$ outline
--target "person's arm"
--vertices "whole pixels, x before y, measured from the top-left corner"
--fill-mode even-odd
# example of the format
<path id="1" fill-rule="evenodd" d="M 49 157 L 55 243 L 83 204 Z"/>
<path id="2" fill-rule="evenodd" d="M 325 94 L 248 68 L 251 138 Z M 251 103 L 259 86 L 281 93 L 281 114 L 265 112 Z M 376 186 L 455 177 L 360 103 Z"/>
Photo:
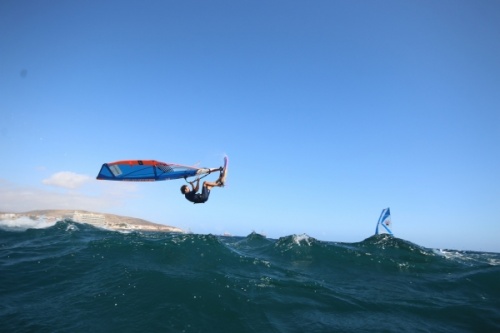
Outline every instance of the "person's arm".
<path id="1" fill-rule="evenodd" d="M 191 186 L 193 191 L 196 192 L 199 190 L 199 185 L 200 179 L 197 179 L 196 182 L 196 186 L 193 185 L 194 181 L 193 182 L 189 182 Z"/>

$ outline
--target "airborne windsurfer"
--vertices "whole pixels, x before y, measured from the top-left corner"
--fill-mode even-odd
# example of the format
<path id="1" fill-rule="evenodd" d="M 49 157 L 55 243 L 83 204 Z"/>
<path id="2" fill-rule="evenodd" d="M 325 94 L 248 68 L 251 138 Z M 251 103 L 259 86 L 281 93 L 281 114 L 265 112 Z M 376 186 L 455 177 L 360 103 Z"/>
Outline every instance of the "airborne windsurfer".
<path id="1" fill-rule="evenodd" d="M 210 190 L 214 187 L 220 187 L 224 186 L 224 170 L 221 170 L 220 175 L 216 182 L 211 182 L 205 181 L 202 186 L 202 194 L 196 192 L 199 190 L 199 185 L 200 179 L 188 183 L 191 185 L 191 189 L 186 185 L 181 186 L 180 190 L 187 200 L 196 203 L 203 203 L 207 201 L 210 194 Z"/>
<path id="2" fill-rule="evenodd" d="M 224 163 L 222 167 L 218 168 L 205 168 L 191 167 L 183 165 L 163 162 L 154 160 L 125 160 L 103 164 L 96 178 L 101 180 L 120 181 L 160 181 L 178 179 L 183 178 L 187 180 L 188 177 L 198 177 L 195 181 L 189 182 L 191 189 L 187 185 L 181 186 L 181 193 L 185 195 L 186 199 L 194 203 L 203 203 L 207 201 L 210 194 L 210 190 L 214 187 L 222 187 L 225 185 L 228 168 L 228 155 L 224 156 Z M 203 182 L 202 194 L 198 194 L 200 180 L 212 172 L 220 171 L 220 177 L 214 182 Z"/>

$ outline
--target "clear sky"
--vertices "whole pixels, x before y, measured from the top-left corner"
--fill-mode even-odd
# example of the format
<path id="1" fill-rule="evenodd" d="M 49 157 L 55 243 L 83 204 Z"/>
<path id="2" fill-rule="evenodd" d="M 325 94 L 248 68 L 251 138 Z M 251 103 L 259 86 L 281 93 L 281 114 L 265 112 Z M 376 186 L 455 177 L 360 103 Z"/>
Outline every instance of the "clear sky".
<path id="1" fill-rule="evenodd" d="M 202 233 L 244 235 L 256 230 L 272 238 L 303 233 L 324 241 L 358 242 L 372 235 L 381 209 L 390 207 L 396 236 L 426 247 L 500 252 L 500 12 L 499 0 L 366 1 L 360 0 L 298 1 L 294 0 L 136 1 L 120 0 L 100 1 L 32 1 L 2 0 L 0 8 L 0 211 L 21 212 L 36 209 L 82 209 L 137 217 Z M 207 204 L 192 205 L 178 191 L 184 180 L 150 183 L 121 183 L 94 180 L 103 163 L 127 159 L 151 159 L 182 164 L 219 167 L 225 153 L 231 158 L 227 187 L 214 189 Z"/>

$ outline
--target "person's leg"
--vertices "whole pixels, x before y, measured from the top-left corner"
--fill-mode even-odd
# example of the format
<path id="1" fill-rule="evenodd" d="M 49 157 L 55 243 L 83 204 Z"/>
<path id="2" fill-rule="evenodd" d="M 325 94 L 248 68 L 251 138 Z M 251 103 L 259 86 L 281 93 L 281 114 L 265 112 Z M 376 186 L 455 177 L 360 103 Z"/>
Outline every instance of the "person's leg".
<path id="1" fill-rule="evenodd" d="M 217 186 L 222 187 L 224 186 L 225 180 L 225 170 L 221 170 L 219 178 L 215 181 L 215 184 L 217 184 Z"/>
<path id="2" fill-rule="evenodd" d="M 221 172 L 220 176 L 216 181 L 216 182 L 220 187 L 224 186 L 225 181 L 224 172 Z"/>
<path id="3" fill-rule="evenodd" d="M 204 182 L 202 192 L 200 196 L 203 201 L 201 202 L 206 202 L 208 200 L 210 193 L 210 189 L 211 187 L 206 186 Z"/>
<path id="4" fill-rule="evenodd" d="M 219 182 L 218 184 L 218 181 L 214 182 L 210 182 L 206 181 L 203 184 L 203 186 L 207 188 L 209 190 L 213 187 L 219 187 L 221 186 Z"/>

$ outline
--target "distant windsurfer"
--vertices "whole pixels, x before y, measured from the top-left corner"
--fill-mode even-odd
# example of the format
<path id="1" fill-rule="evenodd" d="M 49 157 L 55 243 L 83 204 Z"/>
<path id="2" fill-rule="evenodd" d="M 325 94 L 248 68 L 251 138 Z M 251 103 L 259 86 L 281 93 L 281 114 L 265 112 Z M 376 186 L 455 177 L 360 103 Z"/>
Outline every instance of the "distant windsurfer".
<path id="1" fill-rule="evenodd" d="M 188 183 L 191 185 L 191 189 L 186 185 L 181 186 L 180 190 L 187 200 L 196 203 L 205 203 L 209 199 L 210 191 L 213 187 L 220 187 L 224 186 L 224 172 L 222 169 L 220 176 L 215 182 L 211 182 L 205 181 L 202 186 L 202 193 L 197 193 L 199 189 L 199 185 L 200 179 Z"/>

